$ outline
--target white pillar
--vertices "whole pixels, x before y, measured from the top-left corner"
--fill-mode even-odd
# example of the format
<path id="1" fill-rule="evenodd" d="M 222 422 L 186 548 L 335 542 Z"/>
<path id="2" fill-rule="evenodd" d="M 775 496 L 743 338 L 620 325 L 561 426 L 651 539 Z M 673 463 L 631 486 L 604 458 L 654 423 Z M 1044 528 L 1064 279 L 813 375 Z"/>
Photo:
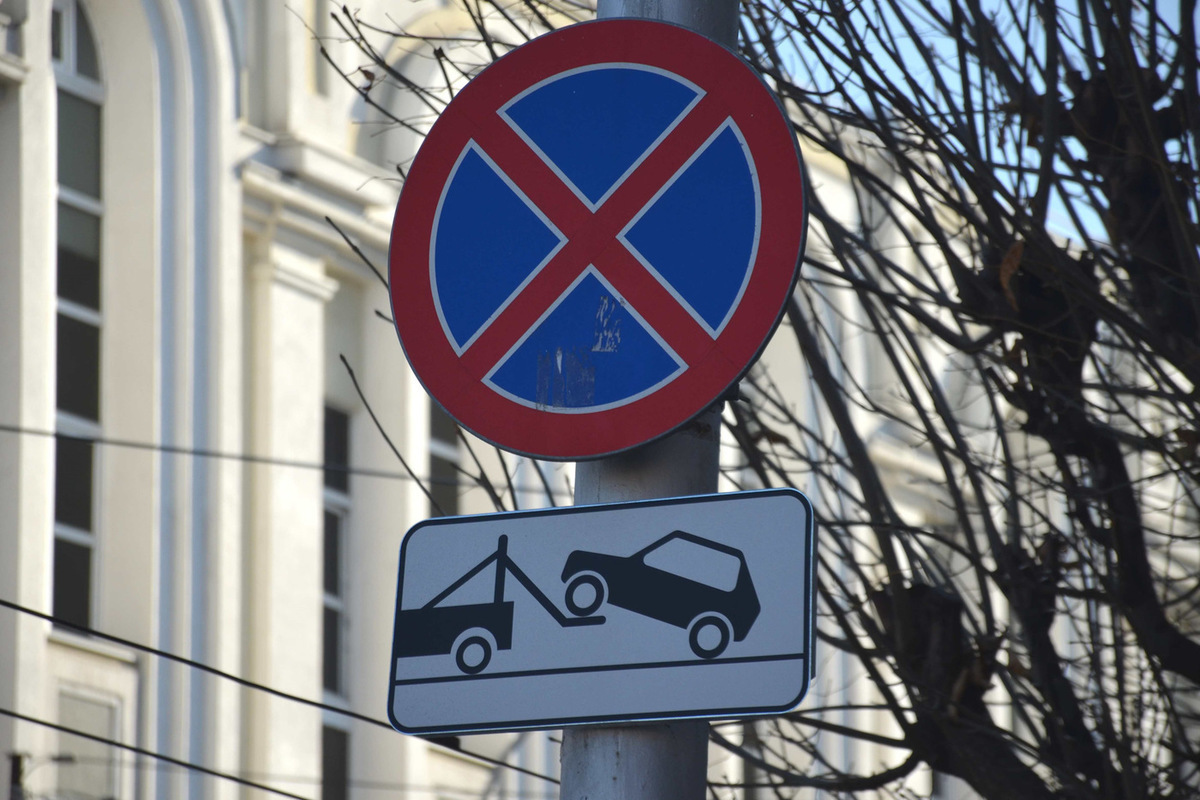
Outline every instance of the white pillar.
<path id="1" fill-rule="evenodd" d="M 429 502 L 416 482 L 403 478 L 352 476 L 352 506 L 349 519 L 348 572 L 356 577 L 348 589 L 350 636 L 349 668 L 355 677 L 348 699 L 355 710 L 381 720 L 386 718 L 399 553 L 403 537 L 408 528 L 429 516 Z M 388 294 L 380 284 L 368 283 L 362 293 L 359 355 L 347 353 L 359 384 L 384 429 L 414 472 L 423 478 L 429 475 L 429 399 L 408 364 L 393 327 L 375 315 L 376 309 L 391 313 Z M 422 738 L 407 736 L 362 723 L 355 723 L 351 732 L 351 774 L 421 787 L 407 791 L 405 800 L 433 800 L 432 781 L 430 746 Z M 397 474 L 405 471 L 366 413 L 360 406 L 352 413 L 351 458 L 354 467 Z M 346 379 L 330 375 L 332 386 Z"/>
<path id="2" fill-rule="evenodd" d="M 273 464 L 256 464 L 249 467 L 246 595 L 247 611 L 245 636 L 248 677 L 258 683 L 314 700 L 322 698 L 323 537 L 322 512 L 323 483 L 321 470 Z M 323 455 L 324 374 L 323 369 L 324 304 L 332 297 L 337 284 L 325 276 L 322 263 L 276 244 L 250 269 L 250 342 L 248 450 L 252 454 L 296 462 L 319 463 Z M 311 779 L 320 775 L 321 716 L 315 709 L 253 691 L 246 700 L 246 772 L 309 778 L 307 782 L 272 781 L 277 787 L 304 795 L 312 792 Z"/>
<path id="3" fill-rule="evenodd" d="M 55 298 L 55 245 L 55 86 L 49 54 L 49 6 L 26 19 L 22 32 L 26 71 L 13 68 L 0 78 L 0 376 L 0 422 L 45 431 L 55 427 L 54 364 Z M 0 597 L 49 613 L 53 506 L 53 439 L 0 431 Z M 51 716 L 43 703 L 47 623 L 14 611 L 0 608 L 0 706 L 43 719 Z M 15 750 L 38 751 L 46 740 L 44 730 L 6 718 L 0 721 L 0 754 Z M 7 778 L 8 759 L 0 760 Z"/>

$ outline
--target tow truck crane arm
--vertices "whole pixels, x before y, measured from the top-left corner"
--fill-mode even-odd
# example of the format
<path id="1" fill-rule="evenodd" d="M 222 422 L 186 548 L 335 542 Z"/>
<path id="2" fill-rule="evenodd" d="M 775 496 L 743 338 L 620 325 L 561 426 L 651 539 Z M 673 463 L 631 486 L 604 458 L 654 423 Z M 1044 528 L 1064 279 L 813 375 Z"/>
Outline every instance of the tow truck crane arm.
<path id="1" fill-rule="evenodd" d="M 497 549 L 423 606 L 427 609 L 436 606 L 493 563 L 496 565 L 496 577 L 494 602 L 498 604 L 503 602 L 505 573 L 511 573 L 540 605 L 544 608 L 561 627 L 575 627 L 604 624 L 605 617 L 597 616 L 570 618 L 563 614 L 507 554 L 508 535 L 500 535 Z"/>
<path id="2" fill-rule="evenodd" d="M 568 618 L 549 600 L 513 561 L 504 555 L 505 567 L 562 627 L 574 627 L 603 624 L 606 619 L 602 616 L 598 616 L 575 618 Z"/>

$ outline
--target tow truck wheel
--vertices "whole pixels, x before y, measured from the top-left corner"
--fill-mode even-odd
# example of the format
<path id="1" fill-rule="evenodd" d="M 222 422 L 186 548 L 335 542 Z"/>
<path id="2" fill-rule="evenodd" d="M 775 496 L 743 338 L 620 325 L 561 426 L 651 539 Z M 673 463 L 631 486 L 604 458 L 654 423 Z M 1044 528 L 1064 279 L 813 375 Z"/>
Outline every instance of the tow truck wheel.
<path id="1" fill-rule="evenodd" d="M 573 577 L 567 585 L 565 593 L 565 602 L 569 611 L 576 616 L 584 617 L 590 615 L 600 608 L 606 598 L 606 586 L 604 580 L 597 574 L 590 572 L 584 572 Z"/>
<path id="2" fill-rule="evenodd" d="M 729 623 L 723 616 L 713 613 L 699 615 L 689 626 L 689 643 L 693 652 L 699 657 L 705 659 L 711 659 L 720 655 L 726 648 L 730 642 L 731 634 Z"/>
<path id="3" fill-rule="evenodd" d="M 471 675 L 477 674 L 485 669 L 489 662 L 492 654 L 492 646 L 488 639 L 481 635 L 471 635 L 461 640 L 455 651 L 455 660 L 459 669 L 466 674 Z"/>

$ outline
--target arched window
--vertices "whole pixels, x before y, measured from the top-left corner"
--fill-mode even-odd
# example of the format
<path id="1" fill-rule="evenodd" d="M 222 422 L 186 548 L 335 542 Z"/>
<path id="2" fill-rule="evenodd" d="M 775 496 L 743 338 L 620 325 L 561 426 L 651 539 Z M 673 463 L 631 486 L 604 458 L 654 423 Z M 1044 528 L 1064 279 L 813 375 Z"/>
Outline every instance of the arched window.
<path id="1" fill-rule="evenodd" d="M 103 323 L 100 248 L 103 211 L 101 177 L 101 121 L 103 93 L 96 41 L 84 10 L 78 0 L 55 0 L 52 10 L 51 49 L 57 85 L 57 160 L 58 182 L 57 225 L 57 274 L 56 419 L 58 432 L 55 467 L 55 527 L 53 589 L 53 614 L 75 624 L 90 626 L 92 619 L 94 556 L 96 537 L 96 451 L 91 441 L 101 433 L 102 410 L 100 401 L 101 339 Z"/>

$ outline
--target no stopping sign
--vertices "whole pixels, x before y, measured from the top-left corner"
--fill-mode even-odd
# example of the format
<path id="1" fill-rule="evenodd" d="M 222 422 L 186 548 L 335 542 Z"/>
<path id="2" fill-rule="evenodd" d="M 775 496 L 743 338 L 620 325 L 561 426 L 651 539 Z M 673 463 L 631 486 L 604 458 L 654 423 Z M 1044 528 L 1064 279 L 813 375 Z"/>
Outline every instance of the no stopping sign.
<path id="1" fill-rule="evenodd" d="M 392 310 L 407 357 L 426 389 L 460 424 L 490 442 L 519 453 L 547 459 L 583 459 L 619 452 L 668 433 L 713 403 L 746 371 L 774 329 L 795 282 L 805 234 L 805 189 L 795 135 L 767 86 L 736 54 L 684 28 L 641 20 L 609 20 L 582 24 L 541 36 L 498 60 L 467 85 L 436 121 L 409 172 L 395 215 L 389 257 Z"/>

